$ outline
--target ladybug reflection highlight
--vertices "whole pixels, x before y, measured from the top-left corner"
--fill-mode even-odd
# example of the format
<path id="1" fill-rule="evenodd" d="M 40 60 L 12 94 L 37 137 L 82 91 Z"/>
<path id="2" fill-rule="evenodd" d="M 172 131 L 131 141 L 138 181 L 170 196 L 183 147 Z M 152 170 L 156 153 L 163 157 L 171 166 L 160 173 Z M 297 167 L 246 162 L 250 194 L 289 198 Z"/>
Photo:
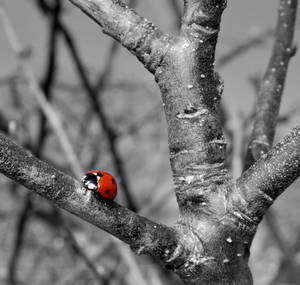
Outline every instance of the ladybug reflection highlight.
<path id="1" fill-rule="evenodd" d="M 117 193 L 117 184 L 115 179 L 110 173 L 103 171 L 94 170 L 87 173 L 86 173 L 84 177 L 81 180 L 81 181 L 83 185 L 86 189 L 98 194 L 107 199 L 112 200 L 116 197 Z"/>

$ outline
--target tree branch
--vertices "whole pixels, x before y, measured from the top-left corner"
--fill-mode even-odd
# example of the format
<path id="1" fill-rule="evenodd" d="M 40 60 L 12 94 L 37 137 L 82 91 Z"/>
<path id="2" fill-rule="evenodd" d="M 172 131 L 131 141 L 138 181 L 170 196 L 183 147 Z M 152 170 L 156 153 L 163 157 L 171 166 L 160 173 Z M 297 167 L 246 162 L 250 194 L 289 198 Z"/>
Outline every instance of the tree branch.
<path id="1" fill-rule="evenodd" d="M 295 48 L 292 47 L 297 10 L 298 0 L 280 0 L 278 15 L 277 25 L 275 33 L 275 40 L 271 57 L 263 79 L 260 86 L 260 89 L 256 106 L 256 110 L 254 126 L 247 152 L 245 170 L 264 153 L 268 151 L 272 145 L 274 137 L 283 90 L 289 61 L 292 56 L 295 52 Z"/>
<path id="2" fill-rule="evenodd" d="M 223 135 L 218 112 L 218 107 L 223 88 L 222 81 L 218 74 L 214 72 L 215 51 L 221 18 L 221 14 L 225 7 L 226 0 L 212 1 L 185 1 L 183 20 L 180 37 L 172 37 L 165 35 L 166 44 L 169 48 L 155 74 L 159 86 L 161 90 L 168 129 L 168 138 L 170 153 L 170 158 L 178 204 L 181 211 L 198 211 L 195 206 L 188 206 L 191 200 L 202 202 L 205 190 L 212 185 L 221 184 L 228 180 L 228 173 L 224 166 L 226 151 L 226 145 Z"/>
<path id="3" fill-rule="evenodd" d="M 162 54 L 160 48 L 160 37 L 162 36 L 162 32 L 152 23 L 146 19 L 140 16 L 133 10 L 129 8 L 119 0 L 68 0 L 78 7 L 85 13 L 102 27 L 104 33 L 108 34 L 118 41 L 139 59 L 149 71 L 154 72 Z"/>
<path id="4" fill-rule="evenodd" d="M 264 155 L 237 180 L 237 188 L 241 195 L 240 206 L 245 209 L 243 211 L 256 223 L 260 222 L 263 216 L 276 198 L 300 175 L 300 125 L 297 125 L 290 134 L 289 134 L 270 151 L 265 155 Z"/>
<path id="5" fill-rule="evenodd" d="M 26 187 L 30 190 L 55 203 L 60 207 L 117 237 L 131 246 L 131 248 L 139 254 L 143 253 L 155 256 L 166 262 L 170 256 L 165 253 L 166 249 L 171 255 L 175 249 L 182 246 L 179 242 L 179 235 L 177 231 L 169 227 L 155 223 L 123 207 L 112 201 L 95 197 L 90 192 L 86 192 L 80 182 L 36 158 L 31 154 L 14 143 L 4 135 L 0 133 L 0 172 Z"/>

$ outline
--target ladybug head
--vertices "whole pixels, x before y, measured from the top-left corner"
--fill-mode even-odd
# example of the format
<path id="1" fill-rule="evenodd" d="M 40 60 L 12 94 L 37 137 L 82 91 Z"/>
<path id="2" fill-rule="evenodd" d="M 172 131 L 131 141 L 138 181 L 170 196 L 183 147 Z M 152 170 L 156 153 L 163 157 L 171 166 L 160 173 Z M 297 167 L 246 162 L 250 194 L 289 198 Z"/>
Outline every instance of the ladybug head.
<path id="1" fill-rule="evenodd" d="M 97 191 L 98 184 L 97 175 L 89 173 L 87 173 L 81 180 L 82 183 L 85 188 L 92 191 Z"/>

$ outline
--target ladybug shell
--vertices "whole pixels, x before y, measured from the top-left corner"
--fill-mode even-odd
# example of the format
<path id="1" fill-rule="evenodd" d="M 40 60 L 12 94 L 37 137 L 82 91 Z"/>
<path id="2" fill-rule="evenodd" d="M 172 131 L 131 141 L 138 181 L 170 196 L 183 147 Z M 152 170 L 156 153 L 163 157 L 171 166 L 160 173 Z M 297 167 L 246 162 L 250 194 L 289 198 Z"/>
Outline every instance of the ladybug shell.
<path id="1" fill-rule="evenodd" d="M 115 178 L 109 173 L 104 171 L 92 170 L 94 171 L 90 171 L 83 177 L 82 181 L 84 185 L 87 189 L 95 191 L 95 190 L 103 197 L 107 199 L 113 200 L 116 196 L 117 192 L 117 186 Z M 95 187 L 93 187 L 89 186 L 91 185 Z"/>

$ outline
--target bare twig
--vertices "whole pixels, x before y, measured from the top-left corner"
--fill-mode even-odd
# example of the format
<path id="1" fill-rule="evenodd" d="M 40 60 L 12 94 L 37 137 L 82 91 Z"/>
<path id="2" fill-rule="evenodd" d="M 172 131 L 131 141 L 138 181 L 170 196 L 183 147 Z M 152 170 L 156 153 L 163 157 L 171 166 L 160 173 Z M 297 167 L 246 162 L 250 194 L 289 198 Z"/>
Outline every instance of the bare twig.
<path id="1" fill-rule="evenodd" d="M 86 269 L 86 265 L 84 264 L 80 264 L 74 268 L 69 272 L 63 276 L 60 280 L 59 284 L 64 285 L 71 284 L 73 280 L 78 280 L 78 279 L 83 273 Z M 91 259 L 93 263 L 97 263 L 99 258 L 104 256 L 106 252 L 111 250 L 112 249 L 111 244 L 112 246 L 112 239 L 106 239 L 108 240 L 102 242 L 97 248 L 95 253 L 90 256 Z"/>
<path id="2" fill-rule="evenodd" d="M 16 238 L 13 246 L 13 250 L 11 260 L 9 264 L 9 275 L 8 277 L 12 285 L 13 284 L 17 284 L 17 279 L 16 272 L 18 261 L 20 257 L 21 251 L 23 245 L 24 237 L 26 229 L 26 225 L 28 225 L 28 220 L 31 214 L 33 205 L 32 197 L 32 193 L 27 193 L 24 203 L 24 207 L 17 222 Z M 44 78 L 42 82 L 42 88 L 45 95 L 47 99 L 50 99 L 52 88 L 54 81 L 56 58 L 57 29 L 56 26 L 57 20 L 59 16 L 60 10 L 60 6 L 58 1 L 57 3 L 53 18 L 51 22 L 50 29 L 49 52 L 48 61 Z M 31 148 L 36 155 L 40 157 L 44 146 L 45 138 L 47 134 L 46 125 L 46 119 L 43 113 L 41 111 L 39 120 L 40 124 L 40 128 L 38 134 L 37 143 L 35 147 L 31 145 Z"/>
<path id="3" fill-rule="evenodd" d="M 87 268 L 92 271 L 97 280 L 98 284 L 107 284 L 107 282 L 106 278 L 99 273 L 95 264 L 90 257 L 89 257 L 78 243 L 67 223 L 63 221 L 63 218 L 61 214 L 59 214 L 63 224 L 63 229 L 65 232 L 67 238 L 67 242 L 71 244 L 71 246 L 73 249 L 77 254 L 84 262 Z"/>
<path id="4" fill-rule="evenodd" d="M 5 11 L 2 3 L 0 6 L 0 13 L 1 17 L 7 36 L 12 48 L 19 60 L 19 63 L 23 71 L 25 77 L 28 83 L 30 91 L 38 103 L 40 107 L 49 121 L 55 133 L 56 133 L 61 145 L 65 152 L 72 168 L 77 177 L 79 177 L 82 175 L 82 171 L 79 166 L 80 165 L 72 146 L 65 132 L 61 122 L 58 116 L 53 108 L 42 91 L 37 81 L 29 64 L 26 60 L 23 55 L 23 49 L 20 43 L 9 19 Z"/>
<path id="5" fill-rule="evenodd" d="M 269 150 L 273 143 L 280 105 L 282 95 L 288 66 L 291 56 L 295 53 L 295 49 L 293 47 L 293 42 L 298 0 L 280 0 L 277 24 L 275 35 L 275 40 L 271 57 L 268 66 L 261 84 L 258 98 L 256 106 L 256 111 L 253 131 L 251 137 L 247 153 L 245 169 L 246 169 L 263 154 Z"/>
<path id="6" fill-rule="evenodd" d="M 116 239 L 112 239 L 113 244 L 118 245 L 119 250 L 121 250 L 121 254 L 126 258 L 125 260 L 129 270 L 131 278 L 133 279 L 132 282 L 132 284 L 137 284 L 146 285 L 145 279 L 138 267 L 136 262 L 134 256 L 130 254 L 129 249 L 127 246 L 120 241 Z"/>
<path id="7" fill-rule="evenodd" d="M 16 275 L 18 263 L 26 232 L 26 228 L 29 222 L 29 218 L 32 206 L 31 193 L 27 193 L 23 206 L 21 210 L 17 219 L 16 225 L 15 238 L 14 240 L 12 253 L 8 266 L 8 281 L 10 285 L 14 285 L 18 284 Z"/>
<path id="8" fill-rule="evenodd" d="M 160 114 L 162 114 L 161 102 L 160 102 L 157 104 L 153 107 L 140 118 L 134 122 L 127 126 L 123 128 L 119 134 L 122 136 L 128 135 L 132 135 L 137 132 L 143 127 L 144 127 L 146 123 L 153 122 L 153 120 L 157 118 Z"/>
<path id="9" fill-rule="evenodd" d="M 53 9 L 53 13 L 50 19 L 49 30 L 49 34 L 48 47 L 49 45 L 47 60 L 48 60 L 47 65 L 44 76 L 41 83 L 41 90 L 43 90 L 46 99 L 50 101 L 53 89 L 55 83 L 56 67 L 57 50 L 58 28 L 58 23 L 61 11 L 61 5 L 60 0 L 56 0 Z M 38 152 L 42 152 L 43 147 L 48 131 L 46 127 L 46 123 L 47 119 L 43 111 L 40 111 L 40 127 L 37 142 L 36 150 L 35 155 L 40 156 Z"/>

